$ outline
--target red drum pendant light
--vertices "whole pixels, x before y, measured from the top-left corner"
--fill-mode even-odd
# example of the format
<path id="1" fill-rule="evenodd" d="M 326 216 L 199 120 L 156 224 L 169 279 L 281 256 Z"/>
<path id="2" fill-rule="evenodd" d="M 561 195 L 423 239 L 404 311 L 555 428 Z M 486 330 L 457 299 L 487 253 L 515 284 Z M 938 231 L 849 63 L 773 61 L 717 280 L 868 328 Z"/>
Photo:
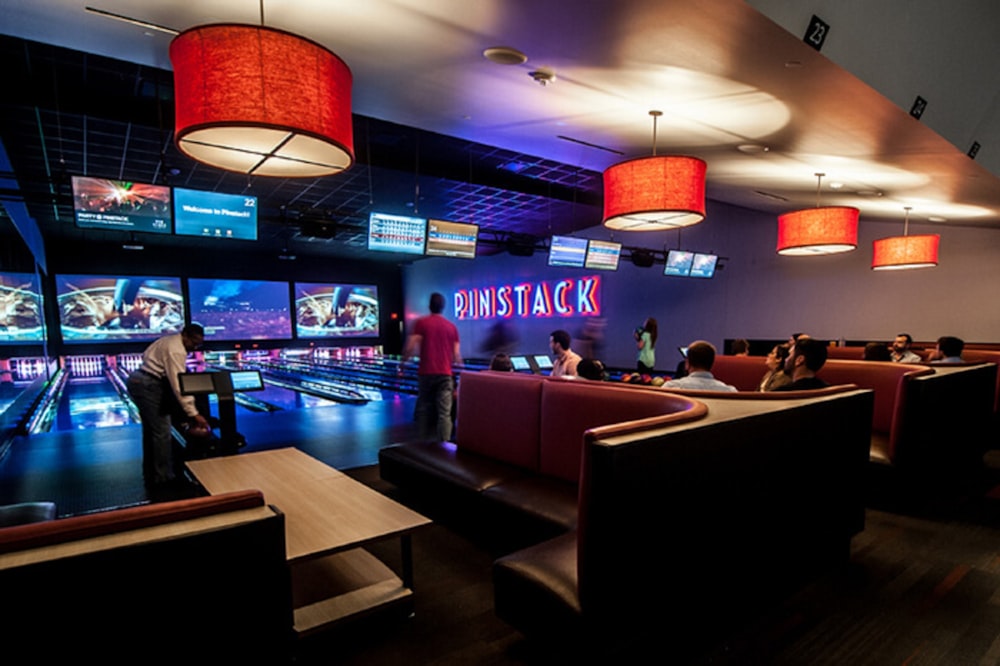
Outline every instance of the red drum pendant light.
<path id="1" fill-rule="evenodd" d="M 857 231 L 859 210 L 852 207 L 819 207 L 820 183 L 821 179 L 825 174 L 817 172 L 817 208 L 796 211 L 779 216 L 778 227 L 777 252 L 783 255 L 805 255 L 830 254 L 854 250 L 857 246 Z"/>
<path id="2" fill-rule="evenodd" d="M 311 41 L 283 31 L 260 26 L 229 24 L 215 24 L 193 28 L 178 35 L 169 46 L 173 66 L 176 107 L 176 144 L 181 151 L 197 161 L 229 171 L 253 175 L 285 177 L 319 177 L 344 171 L 352 166 L 354 159 L 351 101 L 352 73 L 346 64 L 331 51 Z"/>
<path id="3" fill-rule="evenodd" d="M 686 156 L 656 156 L 656 119 L 662 115 L 662 111 L 649 111 L 654 120 L 654 135 L 653 156 L 623 161 L 606 169 L 603 175 L 604 191 L 604 208 L 603 225 L 611 229 L 629 231 L 654 231 L 689 226 L 701 222 L 705 216 L 705 178 L 707 166 L 703 160 Z"/>
<path id="4" fill-rule="evenodd" d="M 930 267 L 937 266 L 940 236 L 936 234 L 931 234 L 908 236 L 908 220 L 910 207 L 905 207 L 906 215 L 904 226 L 904 235 L 880 239 L 873 241 L 873 251 L 872 270 L 899 270 Z"/>

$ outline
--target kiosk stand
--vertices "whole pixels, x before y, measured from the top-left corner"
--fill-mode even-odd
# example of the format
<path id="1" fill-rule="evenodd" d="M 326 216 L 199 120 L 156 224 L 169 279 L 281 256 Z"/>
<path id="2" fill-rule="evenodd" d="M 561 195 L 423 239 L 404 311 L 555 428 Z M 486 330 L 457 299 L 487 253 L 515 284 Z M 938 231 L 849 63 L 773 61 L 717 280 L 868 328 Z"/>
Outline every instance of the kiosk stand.
<path id="1" fill-rule="evenodd" d="M 237 431 L 235 395 L 238 392 L 261 390 L 265 387 L 260 372 L 256 370 L 242 370 L 238 371 L 216 371 L 201 373 L 180 373 L 178 377 L 182 395 L 207 397 L 211 393 L 217 394 L 219 433 L 218 437 L 197 438 L 207 441 L 195 443 L 188 438 L 189 457 L 210 457 L 214 455 L 233 455 L 246 445 L 246 439 Z"/>

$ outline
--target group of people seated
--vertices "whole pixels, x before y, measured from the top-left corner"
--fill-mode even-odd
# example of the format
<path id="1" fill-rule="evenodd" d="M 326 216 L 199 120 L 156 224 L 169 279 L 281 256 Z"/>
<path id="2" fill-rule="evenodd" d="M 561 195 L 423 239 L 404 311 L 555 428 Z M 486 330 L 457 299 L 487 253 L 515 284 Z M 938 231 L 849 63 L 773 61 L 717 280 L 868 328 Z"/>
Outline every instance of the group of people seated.
<path id="1" fill-rule="evenodd" d="M 793 391 L 821 389 L 828 384 L 816 375 L 826 362 L 828 355 L 826 343 L 803 333 L 790 335 L 789 341 L 774 346 L 765 360 L 766 371 L 757 387 L 759 391 Z M 866 345 L 863 358 L 867 360 L 906 363 L 960 363 L 965 341 L 953 336 L 941 336 L 926 360 L 911 350 L 912 336 L 902 333 L 896 336 L 892 344 L 872 342 Z M 696 340 L 685 349 L 685 359 L 673 378 L 663 383 L 661 388 L 736 392 L 736 387 L 715 378 L 711 371 L 717 352 L 715 346 L 705 340 Z M 558 330 L 550 335 L 550 346 L 555 357 L 552 376 L 576 375 L 582 378 L 597 381 L 607 380 L 609 375 L 602 362 L 596 359 L 581 358 L 570 349 L 570 336 L 566 331 Z M 498 353 L 492 359 L 489 370 L 514 371 L 510 357 L 505 353 Z M 749 355 L 749 343 L 741 338 L 732 344 L 733 355 Z"/>

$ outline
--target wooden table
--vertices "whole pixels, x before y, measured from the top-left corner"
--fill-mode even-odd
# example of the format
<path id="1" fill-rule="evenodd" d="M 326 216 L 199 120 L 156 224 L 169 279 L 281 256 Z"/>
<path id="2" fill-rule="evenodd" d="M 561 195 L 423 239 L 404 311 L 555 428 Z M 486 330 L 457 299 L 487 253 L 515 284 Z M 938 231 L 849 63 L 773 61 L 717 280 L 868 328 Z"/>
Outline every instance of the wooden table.
<path id="1" fill-rule="evenodd" d="M 287 558 L 291 569 L 296 633 L 303 636 L 359 613 L 409 601 L 413 590 L 412 554 L 410 536 L 415 529 L 432 523 L 429 519 L 401 505 L 295 448 L 286 448 L 187 462 L 187 467 L 209 493 L 216 494 L 247 488 L 261 490 L 267 502 L 285 514 Z M 400 576 L 363 547 L 395 536 L 401 540 L 401 569 Z"/>

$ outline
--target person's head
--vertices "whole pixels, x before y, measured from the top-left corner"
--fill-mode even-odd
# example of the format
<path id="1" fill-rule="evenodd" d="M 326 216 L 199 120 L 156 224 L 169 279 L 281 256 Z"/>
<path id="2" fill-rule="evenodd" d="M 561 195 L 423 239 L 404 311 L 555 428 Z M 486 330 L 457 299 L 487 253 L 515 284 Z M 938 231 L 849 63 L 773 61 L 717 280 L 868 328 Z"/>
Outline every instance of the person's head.
<path id="1" fill-rule="evenodd" d="M 642 329 L 650 334 L 651 344 L 654 348 L 658 335 L 658 324 L 656 318 L 650 317 L 645 320 Z"/>
<path id="2" fill-rule="evenodd" d="M 204 330 L 202 326 L 198 324 L 189 324 L 182 329 L 181 334 L 181 339 L 186 351 L 192 352 L 200 348 L 204 342 Z"/>
<path id="3" fill-rule="evenodd" d="M 429 311 L 434 314 L 439 314 L 443 312 L 445 304 L 445 298 L 441 293 L 435 292 L 431 294 L 429 301 Z"/>
<path id="4" fill-rule="evenodd" d="M 489 368 L 491 370 L 498 371 L 511 372 L 514 370 L 512 361 L 506 353 L 499 352 L 494 355 L 491 361 Z"/>
<path id="5" fill-rule="evenodd" d="M 553 331 L 550 335 L 550 346 L 553 353 L 559 355 L 570 349 L 571 341 L 570 333 L 562 329 Z"/>
<path id="6" fill-rule="evenodd" d="M 912 342 L 912 337 L 906 333 L 901 333 L 896 335 L 892 345 L 892 351 L 901 354 L 910 349 Z"/>
<path id="7" fill-rule="evenodd" d="M 774 346 L 768 355 L 765 362 L 768 369 L 773 372 L 784 367 L 785 362 L 789 355 L 791 347 L 788 343 L 782 343 Z"/>
<path id="8" fill-rule="evenodd" d="M 699 340 L 691 343 L 688 347 L 686 358 L 689 371 L 710 371 L 713 365 L 716 354 L 716 348 L 709 342 L 703 340 Z"/>
<path id="9" fill-rule="evenodd" d="M 587 358 L 580 361 L 577 367 L 577 375 L 585 379 L 596 381 L 602 381 L 606 379 L 605 367 L 601 361 L 596 359 Z"/>
<path id="10" fill-rule="evenodd" d="M 742 339 L 735 339 L 731 344 L 731 355 L 742 355 L 744 356 L 749 355 L 749 341 L 741 338 Z"/>
<path id="11" fill-rule="evenodd" d="M 964 341 L 959 338 L 952 336 L 941 336 L 937 342 L 937 348 L 944 357 L 960 357 L 964 348 Z"/>
<path id="12" fill-rule="evenodd" d="M 876 361 L 891 361 L 892 359 L 891 352 L 889 346 L 882 342 L 870 342 L 866 344 L 863 355 L 863 360 Z"/>
<path id="13" fill-rule="evenodd" d="M 809 337 L 804 333 L 793 333 L 789 336 L 788 343 L 792 348 L 798 339 L 798 338 L 804 336 Z"/>
<path id="14" fill-rule="evenodd" d="M 827 359 L 827 347 L 822 341 L 805 336 L 799 336 L 785 363 L 785 373 L 793 377 L 800 376 L 811 376 L 821 369 Z"/>

